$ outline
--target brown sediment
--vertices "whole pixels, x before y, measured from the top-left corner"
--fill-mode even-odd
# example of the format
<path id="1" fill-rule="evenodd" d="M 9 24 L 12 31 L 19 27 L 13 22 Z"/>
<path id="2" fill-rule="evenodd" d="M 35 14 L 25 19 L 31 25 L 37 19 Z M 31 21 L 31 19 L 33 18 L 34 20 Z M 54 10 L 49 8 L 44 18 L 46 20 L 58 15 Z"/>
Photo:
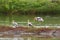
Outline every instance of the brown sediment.
<path id="1" fill-rule="evenodd" d="M 56 29 L 51 28 L 53 29 L 49 28 L 34 28 L 22 27 L 22 26 L 14 28 L 7 26 L 0 26 L 0 37 L 14 37 L 14 35 L 18 35 L 19 36 L 20 35 L 21 36 L 25 35 L 23 36 L 32 36 L 43 37 L 60 37 L 60 35 L 59 32 L 60 34 L 60 29 L 56 28 Z M 22 33 L 20 32 L 25 33 L 34 33 L 32 34 L 25 34 L 19 35 Z M 42 34 L 41 35 L 41 33 L 42 33 Z M 46 34 L 43 34 L 44 33 Z M 58 35 L 59 33 L 59 36 Z"/>

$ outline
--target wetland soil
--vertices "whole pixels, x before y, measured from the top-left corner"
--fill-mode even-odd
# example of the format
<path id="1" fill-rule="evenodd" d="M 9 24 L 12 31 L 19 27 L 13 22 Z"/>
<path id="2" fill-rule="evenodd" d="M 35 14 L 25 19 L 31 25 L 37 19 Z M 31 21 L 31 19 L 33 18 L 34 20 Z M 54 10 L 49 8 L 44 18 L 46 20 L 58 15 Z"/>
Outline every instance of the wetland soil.
<path id="1" fill-rule="evenodd" d="M 0 26 L 0 37 L 16 37 L 29 36 L 42 37 L 60 37 L 60 28 L 52 29 L 54 28 L 34 28 L 22 27 L 22 26 L 14 28 L 7 26 Z"/>

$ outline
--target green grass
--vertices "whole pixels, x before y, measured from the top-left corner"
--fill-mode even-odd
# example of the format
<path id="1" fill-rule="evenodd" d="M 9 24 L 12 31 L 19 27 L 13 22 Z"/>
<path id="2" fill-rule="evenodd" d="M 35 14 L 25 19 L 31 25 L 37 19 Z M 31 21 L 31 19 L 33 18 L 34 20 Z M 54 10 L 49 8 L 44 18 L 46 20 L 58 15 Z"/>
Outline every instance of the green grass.
<path id="1" fill-rule="evenodd" d="M 32 24 L 34 25 L 47 25 L 51 26 L 54 25 L 52 26 L 56 25 L 60 25 L 60 17 L 50 17 L 42 16 L 42 17 L 44 20 L 44 22 L 38 22 L 33 20 L 35 16 L 30 16 L 24 15 L 26 16 L 22 15 L 20 16 L 14 16 L 13 15 L 12 20 L 15 20 L 17 22 L 27 22 L 29 18 L 29 20 L 34 23 Z M 9 18 L 8 17 L 4 18 L 0 17 L 0 25 L 1 24 L 9 24 Z M 27 25 L 27 23 L 18 23 L 22 25 Z M 2 21 L 8 21 L 6 22 L 1 22 Z"/>
<path id="2" fill-rule="evenodd" d="M 32 40 L 60 40 L 60 38 L 44 38 L 32 37 L 24 37 L 25 40 L 27 40 L 29 38 Z"/>
<path id="3" fill-rule="evenodd" d="M 14 16 L 16 17 L 12 18 L 18 22 L 27 22 L 28 18 L 32 23 L 33 21 L 34 26 L 35 25 L 40 23 L 40 25 L 55 25 L 59 24 L 60 26 L 60 17 L 45 17 L 47 16 L 42 17 L 44 20 L 44 22 L 38 22 L 34 21 L 34 17 L 36 16 L 16 16 L 18 17 Z"/>

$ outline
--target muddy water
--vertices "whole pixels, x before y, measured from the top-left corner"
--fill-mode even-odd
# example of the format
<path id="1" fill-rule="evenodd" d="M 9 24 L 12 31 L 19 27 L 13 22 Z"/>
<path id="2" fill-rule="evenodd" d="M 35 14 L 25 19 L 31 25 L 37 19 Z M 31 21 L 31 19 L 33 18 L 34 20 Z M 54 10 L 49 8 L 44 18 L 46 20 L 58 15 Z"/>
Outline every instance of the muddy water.
<path id="1" fill-rule="evenodd" d="M 58 31 L 60 30 L 56 31 L 52 34 L 54 38 L 55 37 L 59 37 L 60 39 L 60 31 Z"/>
<path id="2" fill-rule="evenodd" d="M 56 31 L 45 32 L 41 32 L 36 34 L 37 33 L 31 33 L 21 32 L 17 31 L 19 32 L 6 32 L 0 33 L 0 37 L 20 37 L 27 36 L 28 38 L 28 36 L 41 37 L 50 37 L 55 38 L 53 37 L 60 38 L 60 31 L 58 30 Z"/>
<path id="3" fill-rule="evenodd" d="M 21 31 L 14 31 L 16 32 L 10 31 L 4 32 L 0 32 L 0 37 L 22 37 L 26 36 L 26 37 L 30 36 L 41 37 L 50 37 L 55 38 L 53 37 L 60 38 L 60 31 L 58 30 L 56 31 L 45 32 L 35 33 L 30 33 L 26 32 L 28 33 Z"/>
<path id="4" fill-rule="evenodd" d="M 5 27 L 0 27 L 0 37 L 29 37 L 27 36 L 31 37 L 32 36 L 41 38 L 39 37 L 44 37 L 42 38 L 46 37 L 59 38 L 60 38 L 60 29 L 58 30 L 57 28 L 56 30 L 50 29 L 46 28 L 48 29 L 45 28 L 41 29 L 33 29 L 29 30 L 30 28 L 19 27 L 17 28 L 6 27 L 4 26 Z"/>
<path id="5" fill-rule="evenodd" d="M 55 38 L 53 37 L 57 38 L 60 38 L 60 30 L 54 30 L 56 31 L 45 32 L 41 32 L 40 35 L 42 37 L 50 37 Z"/>
<path id="6" fill-rule="evenodd" d="M 19 32 L 14 32 L 10 31 L 2 33 L 4 32 L 1 32 L 0 35 L 0 40 L 56 40 L 60 40 L 60 32 L 59 30 L 55 31 L 45 32 L 40 32 L 39 34 L 33 33 L 29 33 L 21 32 L 17 31 Z M 58 39 L 58 38 L 59 38 L 59 39 Z"/>

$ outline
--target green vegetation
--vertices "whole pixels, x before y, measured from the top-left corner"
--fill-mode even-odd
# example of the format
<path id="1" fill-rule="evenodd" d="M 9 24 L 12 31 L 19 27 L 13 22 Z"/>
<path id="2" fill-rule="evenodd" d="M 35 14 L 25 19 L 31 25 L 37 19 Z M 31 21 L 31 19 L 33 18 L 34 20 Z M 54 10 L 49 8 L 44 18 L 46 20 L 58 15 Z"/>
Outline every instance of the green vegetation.
<path id="1" fill-rule="evenodd" d="M 42 25 L 49 24 L 60 24 L 60 20 L 59 22 L 60 18 L 59 20 L 60 16 L 59 18 L 60 14 L 60 0 L 54 0 L 56 1 L 52 0 L 0 0 L 0 21 L 4 21 L 8 21 L 9 24 L 12 20 L 16 20 L 18 23 L 18 21 L 21 22 L 27 22 L 28 18 L 31 22 L 34 22 L 33 18 L 36 16 L 42 16 L 44 19 L 45 21 L 46 22 L 42 23 Z M 58 18 L 53 18 L 54 16 L 58 16 Z M 52 16 L 48 18 L 44 16 Z M 28 15 L 28 16 L 27 17 L 27 15 Z M 0 22 L 1 23 L 3 22 Z M 5 22 L 5 24 L 6 24 L 6 23 Z"/>
<path id="2" fill-rule="evenodd" d="M 60 40 L 60 38 L 45 38 L 33 37 L 28 37 L 24 39 L 28 40 L 26 39 L 30 38 L 32 40 Z"/>
<path id="3" fill-rule="evenodd" d="M 56 17 L 48 16 L 50 17 L 45 16 L 41 16 L 44 20 L 44 22 L 39 22 L 39 23 L 35 21 L 34 22 L 34 17 L 37 17 L 35 16 L 23 15 L 19 15 L 21 16 L 13 16 L 12 20 L 15 20 L 17 22 L 27 22 L 25 23 L 18 23 L 21 25 L 25 25 L 26 27 L 28 20 L 29 19 L 32 23 L 34 25 L 39 25 L 39 26 L 43 25 L 56 26 L 58 25 L 59 27 L 60 23 L 60 17 Z M 6 25 L 7 23 L 7 26 L 9 22 L 10 22 L 8 17 L 3 17 L 5 16 L 2 17 L 1 15 L 0 18 L 0 24 L 5 24 Z M 4 22 L 4 21 L 8 21 L 6 22 Z M 3 21 L 2 23 L 1 21 Z"/>
<path id="4" fill-rule="evenodd" d="M 59 15 L 60 13 L 60 0 L 56 1 L 51 2 L 53 1 L 51 0 L 52 1 L 44 0 L 29 0 L 31 1 L 27 0 L 0 0 L 0 13 L 4 13 L 10 15 L 10 16 L 16 14 L 16 13 L 22 15 L 20 14 L 25 15 L 37 15 L 35 14 L 40 15 L 44 15 L 42 14 L 47 15 Z"/>
<path id="5" fill-rule="evenodd" d="M 16 38 L 17 37 L 13 38 L 1 38 L 1 40 L 5 40 L 3 39 L 7 40 L 11 40 L 9 39 L 13 40 L 17 39 L 15 40 L 23 40 L 21 39 L 26 40 L 60 40 L 60 38 L 42 38 L 30 37 L 23 37 L 25 38 L 22 37 L 18 38 L 20 37 Z"/>

